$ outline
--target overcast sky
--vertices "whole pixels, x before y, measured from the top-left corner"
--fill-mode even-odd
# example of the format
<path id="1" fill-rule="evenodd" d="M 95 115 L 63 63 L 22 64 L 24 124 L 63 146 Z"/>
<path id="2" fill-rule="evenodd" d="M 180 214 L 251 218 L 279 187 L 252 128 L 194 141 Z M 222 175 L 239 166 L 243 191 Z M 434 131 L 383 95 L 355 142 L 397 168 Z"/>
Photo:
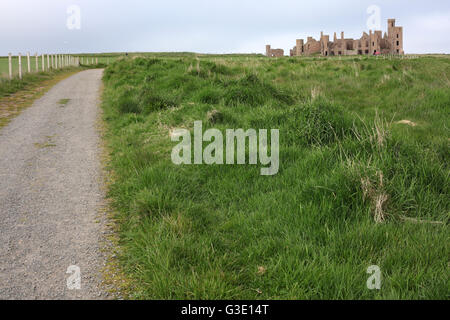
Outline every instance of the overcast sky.
<path id="1" fill-rule="evenodd" d="M 84 52 L 188 51 L 206 53 L 264 53 L 266 44 L 287 50 L 295 46 L 295 38 L 305 38 L 310 35 L 318 39 L 322 30 L 332 38 L 333 32 L 345 31 L 345 37 L 359 38 L 363 31 L 368 31 L 367 21 L 371 15 L 366 10 L 374 4 L 380 8 L 381 27 L 385 32 L 388 18 L 397 18 L 397 25 L 404 26 L 404 48 L 407 53 L 450 53 L 450 0 L 339 0 L 159 0 L 0 0 L 0 55 L 22 52 L 60 53 L 65 52 L 77 53 Z M 79 30 L 77 23 L 77 11 L 66 12 L 71 5 L 76 5 L 80 10 Z"/>

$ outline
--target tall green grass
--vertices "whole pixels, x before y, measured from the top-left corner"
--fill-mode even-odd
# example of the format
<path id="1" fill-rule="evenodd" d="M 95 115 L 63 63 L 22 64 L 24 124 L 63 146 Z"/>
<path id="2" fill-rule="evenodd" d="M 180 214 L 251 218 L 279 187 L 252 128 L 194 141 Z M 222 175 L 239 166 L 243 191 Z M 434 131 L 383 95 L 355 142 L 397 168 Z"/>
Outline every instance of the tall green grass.
<path id="1" fill-rule="evenodd" d="M 123 253 L 120 258 L 125 271 L 136 283 L 135 298 L 151 299 L 448 299 L 449 141 L 448 130 L 450 59 L 422 57 L 415 60 L 378 60 L 370 58 L 334 59 L 268 59 L 257 56 L 166 56 L 121 59 L 109 66 L 104 73 L 105 88 L 103 106 L 108 127 L 107 140 L 111 148 L 111 169 L 115 177 L 109 193 L 117 212 Z M 204 128 L 280 129 L 280 172 L 274 177 L 259 176 L 260 165 L 197 165 L 175 166 L 169 157 L 174 144 L 170 139 L 171 129 L 182 127 L 192 129 L 194 120 L 202 120 Z M 367 269 L 371 264 L 380 266 L 383 276 L 382 289 L 373 291 L 366 289 Z M 397 123 L 400 119 L 417 123 L 415 127 Z"/>

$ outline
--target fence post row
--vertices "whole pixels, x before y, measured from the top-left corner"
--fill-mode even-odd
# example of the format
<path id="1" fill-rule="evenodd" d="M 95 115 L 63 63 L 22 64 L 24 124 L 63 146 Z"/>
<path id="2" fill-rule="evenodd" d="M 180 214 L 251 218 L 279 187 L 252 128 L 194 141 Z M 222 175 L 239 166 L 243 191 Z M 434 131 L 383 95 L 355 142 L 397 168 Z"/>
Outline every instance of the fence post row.
<path id="1" fill-rule="evenodd" d="M 74 56 L 67 54 L 42 54 L 34 53 L 35 63 L 35 68 L 33 71 L 38 72 L 42 71 L 43 72 L 53 70 L 62 69 L 68 67 L 75 67 L 80 66 L 80 62 L 84 65 L 84 57 L 80 57 Z M 30 52 L 26 52 L 26 59 L 27 67 L 24 71 L 22 64 L 22 54 L 18 52 L 18 73 L 19 79 L 23 79 L 23 73 L 31 73 L 32 71 L 32 64 Z M 12 53 L 8 53 L 8 59 L 9 79 L 12 80 L 13 78 L 13 57 Z M 91 61 L 94 65 L 94 57 L 92 57 Z M 89 60 L 90 59 L 86 58 L 87 64 L 89 64 Z M 98 58 L 95 58 L 96 63 L 98 64 Z M 41 59 L 41 66 L 39 66 L 40 61 Z M 23 57 L 25 58 L 25 54 Z"/>

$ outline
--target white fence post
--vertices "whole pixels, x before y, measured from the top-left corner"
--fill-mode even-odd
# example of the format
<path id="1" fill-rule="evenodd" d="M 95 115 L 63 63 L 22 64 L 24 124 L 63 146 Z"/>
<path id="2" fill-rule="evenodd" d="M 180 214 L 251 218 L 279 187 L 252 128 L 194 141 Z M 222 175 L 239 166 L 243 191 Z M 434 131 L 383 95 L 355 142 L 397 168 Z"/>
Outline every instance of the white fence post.
<path id="1" fill-rule="evenodd" d="M 38 59 L 38 53 L 36 53 L 35 56 L 35 62 L 36 68 L 36 72 L 39 72 Z"/>
<path id="2" fill-rule="evenodd" d="M 42 59 L 42 71 L 45 72 L 45 63 L 44 54 L 41 55 Z"/>
<path id="3" fill-rule="evenodd" d="M 27 54 L 27 65 L 28 73 L 31 73 L 30 56 L 30 54 L 28 51 Z"/>
<path id="4" fill-rule="evenodd" d="M 22 79 L 22 63 L 21 58 L 21 54 L 20 52 L 18 56 L 19 72 L 19 79 Z"/>
<path id="5" fill-rule="evenodd" d="M 49 71 L 51 66 L 50 63 L 50 57 L 48 53 L 47 56 L 47 68 Z"/>
<path id="6" fill-rule="evenodd" d="M 9 77 L 11 81 L 12 79 L 12 55 L 13 54 L 9 53 Z"/>
<path id="7" fill-rule="evenodd" d="M 98 65 L 98 58 L 96 58 L 96 65 Z"/>

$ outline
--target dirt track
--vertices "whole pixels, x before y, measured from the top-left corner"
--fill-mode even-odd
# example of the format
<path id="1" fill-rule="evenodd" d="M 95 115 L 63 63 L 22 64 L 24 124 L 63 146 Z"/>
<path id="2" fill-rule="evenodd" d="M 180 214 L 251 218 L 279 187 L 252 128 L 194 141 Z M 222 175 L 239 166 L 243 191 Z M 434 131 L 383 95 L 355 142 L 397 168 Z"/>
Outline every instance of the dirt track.
<path id="1" fill-rule="evenodd" d="M 99 112 L 99 92 L 101 85 L 102 70 L 87 70 L 63 80 L 0 131 L 0 299 L 101 299 L 107 297 L 100 287 L 101 277 L 99 271 L 104 262 L 100 249 L 105 220 L 98 211 L 104 203 L 100 159 L 100 140 L 96 125 Z M 69 290 L 66 283 L 68 277 L 67 268 L 73 265 L 79 266 L 81 273 L 81 290 Z M 69 99 L 66 105 L 60 105 L 61 99 Z"/>

